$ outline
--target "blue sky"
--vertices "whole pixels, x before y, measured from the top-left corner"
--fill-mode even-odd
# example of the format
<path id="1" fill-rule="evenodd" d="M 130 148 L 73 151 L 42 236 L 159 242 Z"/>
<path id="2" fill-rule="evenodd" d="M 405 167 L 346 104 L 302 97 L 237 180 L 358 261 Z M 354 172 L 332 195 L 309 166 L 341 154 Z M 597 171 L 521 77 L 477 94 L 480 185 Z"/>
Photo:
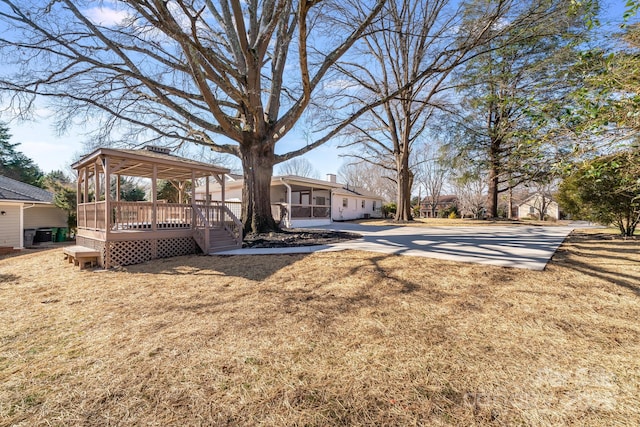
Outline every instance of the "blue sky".
<path id="1" fill-rule="evenodd" d="M 84 148 L 82 143 L 85 139 L 82 128 L 72 128 L 64 135 L 58 136 L 53 125 L 55 112 L 47 110 L 47 106 L 43 105 L 34 119 L 26 122 L 9 121 L 10 117 L 6 114 L 0 115 L 0 120 L 8 122 L 13 143 L 21 143 L 17 148 L 34 161 L 45 172 L 58 169 L 67 170 L 69 165 L 82 153 Z M 329 173 L 335 173 L 344 161 L 338 154 L 346 154 L 346 151 L 340 151 L 336 148 L 340 141 L 332 141 L 303 156 L 310 161 L 322 176 Z M 607 32 L 606 28 L 617 28 L 622 18 L 625 0 L 616 0 L 603 4 L 603 15 L 601 19 L 603 26 L 602 32 Z M 292 133 L 280 142 L 281 146 L 277 151 L 283 151 L 289 146 L 299 146 L 299 142 L 304 140 L 304 136 L 299 133 Z"/>

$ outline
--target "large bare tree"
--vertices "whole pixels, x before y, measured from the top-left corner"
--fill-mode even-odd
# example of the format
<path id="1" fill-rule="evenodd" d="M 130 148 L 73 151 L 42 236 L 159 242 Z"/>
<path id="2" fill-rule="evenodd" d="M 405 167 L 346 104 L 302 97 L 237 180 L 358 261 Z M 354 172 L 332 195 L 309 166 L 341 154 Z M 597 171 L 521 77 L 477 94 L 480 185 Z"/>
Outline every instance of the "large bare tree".
<path id="1" fill-rule="evenodd" d="M 150 0 L 95 2 L 85 0 L 31 1 L 0 0 L 0 17 L 5 28 L 0 37 L 0 51 L 6 60 L 0 80 L 0 91 L 12 94 L 10 108 L 26 115 L 38 96 L 57 101 L 56 110 L 62 127 L 76 119 L 87 121 L 100 120 L 100 136 L 107 136 L 112 130 L 121 137 L 177 145 L 187 142 L 209 146 L 212 150 L 240 157 L 244 171 L 243 218 L 245 231 L 259 232 L 276 228 L 270 210 L 269 187 L 274 165 L 307 152 L 327 141 L 357 114 L 352 115 L 305 144 L 282 154 L 276 154 L 275 145 L 291 131 L 310 105 L 315 92 L 332 87 L 325 84 L 333 64 L 349 50 L 380 12 L 384 0 L 361 1 L 357 16 L 339 0 Z M 108 13 L 113 19 L 100 19 L 100 11 Z M 345 22 L 353 24 L 347 31 L 334 31 L 347 28 Z"/>
<path id="2" fill-rule="evenodd" d="M 441 96 L 448 86 L 448 78 L 452 71 L 479 53 L 487 43 L 488 35 L 499 33 L 499 19 L 505 16 L 511 4 L 508 0 L 492 2 L 480 1 L 461 2 L 449 0 L 390 0 L 385 4 L 381 18 L 375 22 L 374 29 L 360 41 L 357 58 L 342 63 L 342 70 L 347 79 L 354 80 L 359 88 L 354 94 L 354 103 L 369 104 L 371 99 L 386 99 L 378 107 L 372 109 L 350 125 L 350 138 L 346 146 L 358 147 L 358 152 L 352 155 L 362 160 L 382 165 L 393 165 L 397 187 L 397 208 L 395 221 L 407 221 L 412 219 L 411 193 L 414 177 L 410 160 L 413 145 L 425 130 L 436 110 L 445 106 Z"/>
<path id="3" fill-rule="evenodd" d="M 451 173 L 450 168 L 445 165 L 445 161 L 440 152 L 441 144 L 435 143 L 433 144 L 423 144 L 417 152 L 416 177 L 418 183 L 424 187 L 426 192 L 425 199 L 430 209 L 431 218 L 434 218 L 443 189 Z"/>
<path id="4" fill-rule="evenodd" d="M 320 175 L 317 169 L 313 165 L 310 161 L 305 158 L 301 157 L 297 157 L 280 164 L 278 170 L 278 175 L 293 175 L 298 176 L 318 179 Z"/>
<path id="5" fill-rule="evenodd" d="M 382 198 L 384 202 L 391 202 L 396 200 L 396 195 L 397 187 L 390 173 L 390 170 L 369 162 L 357 161 L 343 163 L 338 170 L 338 181 L 345 184 L 350 188 L 362 189 L 373 193 Z"/>

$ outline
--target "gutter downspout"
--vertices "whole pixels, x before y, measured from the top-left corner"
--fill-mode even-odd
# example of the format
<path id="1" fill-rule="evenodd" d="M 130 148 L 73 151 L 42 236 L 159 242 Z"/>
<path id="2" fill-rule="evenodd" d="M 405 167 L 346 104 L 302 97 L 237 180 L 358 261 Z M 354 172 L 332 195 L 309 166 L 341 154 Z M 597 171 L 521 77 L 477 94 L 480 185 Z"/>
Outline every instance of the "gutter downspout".
<path id="1" fill-rule="evenodd" d="M 329 192 L 330 196 L 329 199 L 330 203 L 329 214 L 330 223 L 333 223 L 333 198 L 334 194 L 333 192 L 334 188 L 330 188 Z"/>
<path id="2" fill-rule="evenodd" d="M 288 206 L 287 211 L 287 227 L 291 229 L 291 196 L 292 190 L 290 185 L 285 181 L 283 177 L 281 177 L 280 180 L 282 183 L 287 189 L 287 202 Z"/>

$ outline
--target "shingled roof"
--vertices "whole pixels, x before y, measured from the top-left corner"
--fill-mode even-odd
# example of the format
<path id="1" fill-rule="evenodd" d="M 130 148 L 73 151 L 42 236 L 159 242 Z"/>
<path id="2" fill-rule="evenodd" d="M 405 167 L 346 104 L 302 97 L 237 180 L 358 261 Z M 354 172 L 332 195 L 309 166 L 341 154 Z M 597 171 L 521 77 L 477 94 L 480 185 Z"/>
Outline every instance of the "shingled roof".
<path id="1" fill-rule="evenodd" d="M 0 175 L 0 201 L 12 201 L 38 203 L 52 203 L 53 199 L 53 194 L 47 191 L 37 187 Z"/>

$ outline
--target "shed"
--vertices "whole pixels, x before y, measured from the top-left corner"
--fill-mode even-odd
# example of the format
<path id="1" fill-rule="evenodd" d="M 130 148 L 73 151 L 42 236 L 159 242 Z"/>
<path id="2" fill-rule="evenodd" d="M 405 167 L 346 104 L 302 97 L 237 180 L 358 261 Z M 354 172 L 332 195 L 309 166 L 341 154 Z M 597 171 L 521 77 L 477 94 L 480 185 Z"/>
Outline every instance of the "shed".
<path id="1" fill-rule="evenodd" d="M 67 227 L 68 216 L 65 211 L 56 207 L 53 203 L 53 194 L 43 189 L 0 175 L 0 247 L 23 248 L 29 245 L 29 241 L 25 241 L 25 233 L 29 239 L 29 231 L 44 230 Z"/>

